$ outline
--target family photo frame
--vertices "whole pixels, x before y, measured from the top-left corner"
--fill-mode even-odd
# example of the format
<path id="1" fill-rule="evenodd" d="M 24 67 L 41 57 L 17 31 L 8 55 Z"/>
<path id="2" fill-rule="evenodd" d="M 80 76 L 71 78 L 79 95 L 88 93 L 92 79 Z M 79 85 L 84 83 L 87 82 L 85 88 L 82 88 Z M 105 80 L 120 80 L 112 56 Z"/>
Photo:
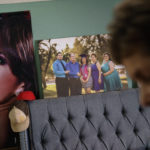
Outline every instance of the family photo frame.
<path id="1" fill-rule="evenodd" d="M 38 51 L 39 55 L 42 82 L 42 86 L 44 98 L 49 98 L 70 96 L 77 95 L 94 93 L 101 92 L 117 90 L 128 88 L 127 73 L 125 67 L 122 65 L 115 64 L 111 57 L 110 49 L 109 46 L 109 42 L 111 38 L 109 34 L 100 34 L 96 35 L 92 35 L 75 37 L 61 38 L 56 39 L 42 40 L 38 41 L 39 49 Z"/>

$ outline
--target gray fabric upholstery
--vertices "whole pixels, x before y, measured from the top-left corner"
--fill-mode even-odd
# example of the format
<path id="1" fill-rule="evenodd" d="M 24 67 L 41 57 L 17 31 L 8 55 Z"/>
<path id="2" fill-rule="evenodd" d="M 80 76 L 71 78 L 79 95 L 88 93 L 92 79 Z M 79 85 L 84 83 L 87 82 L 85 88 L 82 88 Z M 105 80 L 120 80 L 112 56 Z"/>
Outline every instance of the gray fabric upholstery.
<path id="1" fill-rule="evenodd" d="M 23 132 L 21 132 L 19 133 L 20 141 L 20 146 L 21 150 L 30 150 L 29 140 L 28 131 L 27 130 Z"/>
<path id="2" fill-rule="evenodd" d="M 76 96 L 64 98 L 41 100 L 35 101 L 29 103 L 31 122 L 30 128 L 31 132 L 31 138 L 32 148 L 36 150 L 102 150 L 146 150 L 150 149 L 150 108 L 142 108 L 139 104 L 139 93 L 138 89 L 129 89 L 131 90 L 120 91 L 116 91 L 104 93 L 93 94 Z"/>

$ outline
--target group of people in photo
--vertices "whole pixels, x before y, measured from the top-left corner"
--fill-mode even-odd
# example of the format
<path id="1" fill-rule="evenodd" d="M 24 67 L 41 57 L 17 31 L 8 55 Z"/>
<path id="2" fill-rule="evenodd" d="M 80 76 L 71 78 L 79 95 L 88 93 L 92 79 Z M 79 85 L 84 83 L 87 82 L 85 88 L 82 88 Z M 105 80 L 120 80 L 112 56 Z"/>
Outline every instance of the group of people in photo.
<path id="1" fill-rule="evenodd" d="M 57 97 L 63 97 L 68 96 L 79 95 L 83 94 L 82 92 L 82 88 L 84 88 L 85 94 L 87 94 L 91 93 L 91 90 L 96 91 L 94 92 L 107 91 L 120 90 L 122 87 L 121 81 L 119 75 L 111 58 L 110 54 L 106 52 L 106 53 L 103 54 L 103 62 L 101 65 L 99 62 L 95 53 L 94 53 L 90 55 L 91 59 L 91 62 L 89 62 L 88 55 L 84 54 L 80 55 L 81 59 L 80 63 L 78 62 L 77 61 L 76 56 L 74 53 L 70 53 L 69 58 L 70 62 L 65 62 L 63 59 L 63 54 L 60 52 L 58 52 L 56 57 L 57 57 L 53 64 L 53 71 L 56 78 L 55 82 L 56 84 Z"/>

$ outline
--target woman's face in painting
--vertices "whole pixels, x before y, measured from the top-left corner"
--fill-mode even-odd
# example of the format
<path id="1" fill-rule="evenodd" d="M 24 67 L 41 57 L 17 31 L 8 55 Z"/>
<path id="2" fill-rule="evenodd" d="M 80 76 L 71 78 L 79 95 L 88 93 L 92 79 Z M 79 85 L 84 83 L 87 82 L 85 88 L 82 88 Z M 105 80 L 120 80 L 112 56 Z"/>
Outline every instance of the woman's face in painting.
<path id="1" fill-rule="evenodd" d="M 106 53 L 103 58 L 105 59 L 103 60 L 107 62 L 108 60 L 109 62 L 109 57 Z"/>
<path id="2" fill-rule="evenodd" d="M 8 64 L 7 58 L 1 53 L 0 54 L 0 104 L 5 102 L 5 100 L 15 94 L 15 92 L 18 86 L 17 81 L 17 79 L 13 74 Z"/>
<path id="3" fill-rule="evenodd" d="M 96 62 L 97 60 L 97 59 L 93 54 L 91 57 L 92 62 Z"/>

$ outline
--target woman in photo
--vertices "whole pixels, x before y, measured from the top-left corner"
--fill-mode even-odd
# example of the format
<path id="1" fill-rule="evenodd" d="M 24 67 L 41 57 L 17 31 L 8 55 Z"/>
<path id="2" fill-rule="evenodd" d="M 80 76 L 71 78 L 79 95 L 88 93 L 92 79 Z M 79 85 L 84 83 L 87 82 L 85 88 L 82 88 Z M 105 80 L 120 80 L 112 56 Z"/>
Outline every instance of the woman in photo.
<path id="1" fill-rule="evenodd" d="M 80 55 L 81 57 L 81 64 L 80 73 L 81 75 L 80 80 L 81 78 L 82 87 L 84 88 L 85 92 L 85 94 L 91 93 L 92 83 L 93 83 L 91 75 L 91 67 L 88 63 L 88 60 L 86 55 L 84 54 Z"/>
<path id="2" fill-rule="evenodd" d="M 110 54 L 108 53 L 104 53 L 103 56 L 103 63 L 101 69 L 103 73 L 104 77 L 104 90 L 107 91 L 118 90 L 122 88 L 121 80 L 120 79 L 119 75 L 117 71 L 114 67 L 114 63 L 111 60 Z"/>
<path id="3" fill-rule="evenodd" d="M 36 96 L 37 96 L 36 80 L 35 71 L 34 56 L 32 36 L 31 23 L 30 16 L 29 12 L 24 12 L 20 13 L 1 14 L 0 27 L 0 149 L 6 147 L 12 146 L 14 144 L 13 141 L 14 138 L 10 135 L 14 135 L 13 134 L 10 128 L 9 120 L 8 116 L 10 105 L 12 105 L 16 100 L 16 98 L 19 94 L 20 93 L 24 91 L 33 91 Z"/>
<path id="4" fill-rule="evenodd" d="M 101 66 L 99 62 L 98 63 L 96 54 L 92 54 L 91 57 L 92 64 L 91 67 L 91 73 L 93 81 L 93 88 L 92 88 L 95 92 L 99 92 L 99 91 L 104 89 L 103 76 L 101 72 Z"/>

